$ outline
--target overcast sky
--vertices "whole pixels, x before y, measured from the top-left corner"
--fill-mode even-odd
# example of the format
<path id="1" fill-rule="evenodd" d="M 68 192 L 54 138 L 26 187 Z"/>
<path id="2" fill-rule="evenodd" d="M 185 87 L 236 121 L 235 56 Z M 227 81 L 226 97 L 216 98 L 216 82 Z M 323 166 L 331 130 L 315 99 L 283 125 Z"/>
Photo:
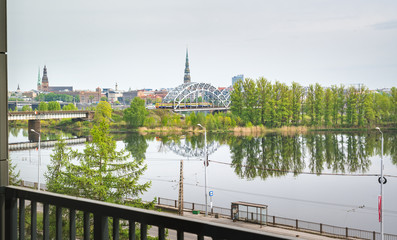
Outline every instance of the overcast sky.
<path id="1" fill-rule="evenodd" d="M 289 84 L 294 81 L 306 86 L 317 82 L 324 86 L 363 83 L 371 89 L 397 86 L 397 0 L 160 0 L 137 1 L 133 0 L 69 0 L 65 1 L 43 0 L 8 0 L 8 42 L 9 90 L 16 90 L 18 83 L 22 90 L 36 89 L 39 67 L 47 66 L 50 86 L 72 86 L 76 89 L 94 89 L 98 87 L 114 87 L 116 82 L 121 90 L 148 88 L 154 89 L 175 87 L 183 83 L 185 52 L 188 46 L 192 82 L 210 82 L 215 86 L 229 86 L 234 75 L 242 74 L 246 77 L 256 79 L 262 76 L 273 82 L 277 80 Z"/>

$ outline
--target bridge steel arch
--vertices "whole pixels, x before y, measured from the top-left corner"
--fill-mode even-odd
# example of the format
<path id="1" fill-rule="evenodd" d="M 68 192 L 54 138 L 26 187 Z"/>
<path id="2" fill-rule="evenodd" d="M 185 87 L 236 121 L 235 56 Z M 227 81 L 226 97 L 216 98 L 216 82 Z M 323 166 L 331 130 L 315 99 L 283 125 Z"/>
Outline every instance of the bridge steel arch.
<path id="1" fill-rule="evenodd" d="M 212 85 L 208 83 L 201 83 L 192 82 L 188 83 L 184 83 L 173 89 L 167 94 L 163 100 L 163 102 L 168 103 L 174 103 L 173 109 L 178 109 L 181 103 L 190 98 L 191 99 L 198 97 L 199 94 L 204 94 L 203 98 L 218 104 L 219 105 L 227 108 L 230 106 L 231 100 L 230 95 L 231 91 L 231 87 L 226 88 L 221 91 Z"/>
<path id="2" fill-rule="evenodd" d="M 198 158 L 204 157 L 204 155 L 205 149 L 203 148 L 193 147 L 189 142 L 185 142 L 185 144 L 183 144 L 177 143 L 173 141 L 164 145 L 166 146 L 166 147 L 177 155 L 189 158 L 200 157 Z M 214 141 L 207 144 L 207 149 L 208 155 L 210 155 L 218 150 L 218 149 L 220 145 Z"/>

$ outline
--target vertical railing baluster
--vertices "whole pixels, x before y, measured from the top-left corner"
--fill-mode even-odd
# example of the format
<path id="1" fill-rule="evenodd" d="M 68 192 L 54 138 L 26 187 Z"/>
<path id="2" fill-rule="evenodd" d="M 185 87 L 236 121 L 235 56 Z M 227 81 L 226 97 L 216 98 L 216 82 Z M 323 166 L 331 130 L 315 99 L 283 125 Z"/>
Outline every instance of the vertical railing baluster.
<path id="1" fill-rule="evenodd" d="M 177 230 L 177 240 L 184 240 L 184 232 L 181 230 Z"/>
<path id="2" fill-rule="evenodd" d="M 141 240 L 147 240 L 147 225 L 146 223 L 142 223 L 141 222 L 140 227 Z"/>
<path id="3" fill-rule="evenodd" d="M 70 239 L 76 239 L 76 210 L 74 209 L 70 209 L 69 216 L 69 220 L 70 224 L 69 225 L 69 233 Z"/>
<path id="4" fill-rule="evenodd" d="M 31 201 L 31 238 L 32 240 L 36 240 L 37 238 L 37 202 L 35 201 Z"/>
<path id="5" fill-rule="evenodd" d="M 21 198 L 19 200 L 19 238 L 20 240 L 24 240 L 25 238 L 25 200 Z"/>
<path id="6" fill-rule="evenodd" d="M 58 240 L 62 240 L 62 208 L 60 206 L 56 206 L 56 239 Z"/>
<path id="7" fill-rule="evenodd" d="M 84 240 L 90 240 L 90 213 L 88 212 L 84 212 L 84 217 L 83 221 L 84 221 L 83 225 L 84 229 Z"/>
<path id="8" fill-rule="evenodd" d="M 136 229 L 135 222 L 136 221 L 130 220 L 129 221 L 129 240 L 136 240 L 135 229 Z"/>
<path id="9" fill-rule="evenodd" d="M 98 213 L 94 213 L 94 239 L 97 240 L 97 239 L 100 240 L 108 239 L 108 218 L 105 216 L 99 215 Z"/>
<path id="10" fill-rule="evenodd" d="M 118 240 L 119 238 L 119 218 L 115 217 L 113 219 L 113 240 Z"/>
<path id="11" fill-rule="evenodd" d="M 49 204 L 45 203 L 43 205 L 43 239 L 45 240 L 49 240 Z"/>
<path id="12" fill-rule="evenodd" d="M 109 231 L 108 224 L 109 220 L 108 217 L 104 217 L 104 225 L 105 223 L 104 228 L 104 239 L 108 240 L 109 238 Z"/>
<path id="13" fill-rule="evenodd" d="M 160 227 L 159 225 L 158 230 L 158 236 L 159 240 L 165 240 L 165 229 L 164 227 Z"/>
<path id="14" fill-rule="evenodd" d="M 5 203 L 5 228 L 6 226 L 5 236 L 7 240 L 17 240 L 17 232 L 18 234 L 17 225 L 18 227 L 17 218 L 18 211 L 17 206 L 17 198 L 13 197 L 11 198 L 6 198 Z"/>
<path id="15" fill-rule="evenodd" d="M 5 191 L 4 187 L 1 187 L 0 185 L 0 240 L 5 240 L 6 238 L 6 211 L 5 213 L 6 209 L 6 198 Z M 1 171 L 1 162 L 0 164 L 0 173 Z M 0 182 L 1 184 L 1 180 L 0 178 Z M 1 82 L 1 78 L 0 80 Z M 0 110 L 1 112 L 1 108 Z M 1 119 L 1 115 L 0 117 Z M 0 123 L 1 125 L 1 121 Z M 0 144 L 1 146 L 1 142 Z"/>

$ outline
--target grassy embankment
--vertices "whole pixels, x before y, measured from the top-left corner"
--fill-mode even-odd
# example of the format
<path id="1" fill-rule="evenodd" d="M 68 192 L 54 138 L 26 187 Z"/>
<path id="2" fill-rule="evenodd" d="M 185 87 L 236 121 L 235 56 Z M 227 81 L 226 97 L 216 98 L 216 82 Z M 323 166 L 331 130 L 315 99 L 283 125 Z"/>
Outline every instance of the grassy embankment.
<path id="1" fill-rule="evenodd" d="M 137 129 L 130 128 L 127 123 L 123 120 L 123 111 L 113 111 L 110 121 L 110 126 L 111 132 L 115 133 L 138 132 L 142 134 L 152 133 L 161 134 L 201 133 L 205 131 L 196 124 L 193 125 L 189 117 L 183 118 L 176 114 L 170 111 L 155 110 L 151 110 L 145 121 L 144 126 Z M 303 134 L 311 131 L 320 132 L 341 132 L 364 131 L 372 130 L 375 126 L 363 127 L 350 127 L 346 126 L 326 127 L 286 126 L 279 128 L 267 128 L 263 126 L 239 126 L 235 123 L 230 124 L 226 124 L 225 118 L 229 116 L 216 116 L 218 122 L 212 127 L 207 127 L 207 132 L 227 133 L 239 136 L 257 136 L 272 133 L 277 133 L 286 135 Z M 59 129 L 68 132 L 72 132 L 78 135 L 88 135 L 93 123 L 89 121 L 75 121 L 71 119 L 64 119 L 60 120 L 41 120 L 42 130 L 49 129 Z M 28 121 L 10 121 L 10 127 L 23 128 L 28 127 Z M 383 124 L 379 126 L 386 130 L 397 130 L 396 124 Z M 195 121 L 200 121 L 202 125 L 206 125 L 206 118 Z"/>

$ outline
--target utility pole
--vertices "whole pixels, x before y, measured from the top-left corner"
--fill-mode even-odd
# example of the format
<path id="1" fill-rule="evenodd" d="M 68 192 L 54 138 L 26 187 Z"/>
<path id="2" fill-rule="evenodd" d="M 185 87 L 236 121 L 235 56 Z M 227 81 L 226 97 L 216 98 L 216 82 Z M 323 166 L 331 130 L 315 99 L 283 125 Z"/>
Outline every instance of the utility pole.
<path id="1" fill-rule="evenodd" d="M 180 174 L 179 189 L 178 206 L 178 214 L 182 216 L 183 216 L 183 160 L 181 160 L 180 163 Z"/>
<path id="2" fill-rule="evenodd" d="M 204 158 L 205 176 L 205 216 L 206 218 L 208 213 L 207 209 L 208 207 L 207 194 L 207 175 L 208 157 L 207 140 L 207 135 L 206 128 L 200 124 L 196 124 L 199 126 L 205 131 L 204 134 L 204 142 L 205 146 L 204 153 Z"/>
<path id="3" fill-rule="evenodd" d="M 378 198 L 378 209 L 380 217 L 379 219 L 380 225 L 381 236 L 381 240 L 384 240 L 384 236 L 383 211 L 384 202 L 383 199 L 383 184 L 387 183 L 386 182 L 383 171 L 384 170 L 383 159 L 383 150 L 384 140 L 383 133 L 378 126 L 376 129 L 380 132 L 382 137 L 381 140 L 381 175 L 379 179 L 380 187 L 380 195 Z"/>

